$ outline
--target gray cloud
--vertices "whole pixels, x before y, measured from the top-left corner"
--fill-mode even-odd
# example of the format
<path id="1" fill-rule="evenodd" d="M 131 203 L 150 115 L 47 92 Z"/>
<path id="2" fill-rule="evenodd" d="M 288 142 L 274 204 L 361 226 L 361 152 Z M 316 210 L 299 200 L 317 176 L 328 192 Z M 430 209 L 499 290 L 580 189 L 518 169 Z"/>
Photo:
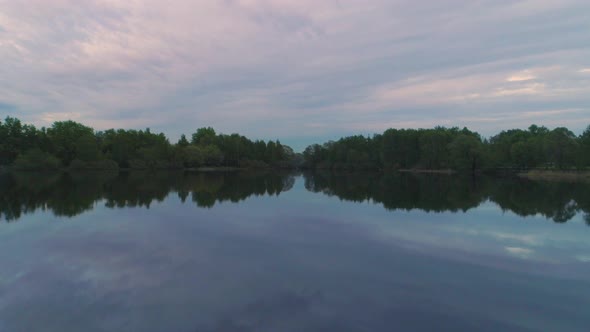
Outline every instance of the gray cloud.
<path id="1" fill-rule="evenodd" d="M 148 127 L 168 133 L 173 139 L 200 126 L 211 125 L 226 133 L 236 131 L 257 138 L 280 138 L 299 149 L 312 140 L 334 138 L 344 134 L 370 133 L 392 127 L 468 126 L 487 135 L 512 126 L 526 127 L 533 122 L 549 126 L 567 126 L 579 132 L 590 122 L 590 67 L 589 2 L 581 0 L 552 1 L 548 0 L 483 1 L 451 0 L 429 2 L 372 0 L 368 1 L 254 0 L 143 2 L 42 0 L 24 2 L 0 1 L 0 61 L 0 100 L 16 107 L 15 115 L 39 125 L 48 125 L 51 121 L 69 118 L 98 127 Z"/>
<path id="2" fill-rule="evenodd" d="M 4 111 L 11 112 L 16 110 L 16 106 L 11 104 L 5 103 L 4 103 L 0 101 L 0 111 Z"/>

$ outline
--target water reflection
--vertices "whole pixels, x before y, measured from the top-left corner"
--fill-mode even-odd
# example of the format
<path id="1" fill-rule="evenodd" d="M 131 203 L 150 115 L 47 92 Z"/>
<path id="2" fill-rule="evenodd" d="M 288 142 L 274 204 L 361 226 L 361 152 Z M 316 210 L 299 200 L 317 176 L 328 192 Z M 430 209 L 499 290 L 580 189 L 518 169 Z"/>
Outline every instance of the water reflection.
<path id="1" fill-rule="evenodd" d="M 590 306 L 590 244 L 579 212 L 587 210 L 587 187 L 572 184 L 538 183 L 511 179 L 469 178 L 438 176 L 318 173 L 302 174 L 261 172 L 235 173 L 132 173 L 60 174 L 13 174 L 0 178 L 0 200 L 3 217 L 22 221 L 0 226 L 0 331 L 139 331 L 146 332 L 175 331 L 207 332 L 226 331 L 585 331 L 590 324 L 586 309 Z M 523 215 L 540 214 L 560 221 L 577 212 L 567 227 L 543 221 L 541 215 L 525 220 L 511 213 L 503 214 L 499 206 Z M 78 215 L 74 222 L 39 222 Z M 220 201 L 241 203 L 218 205 Z M 65 217 L 52 219 L 51 213 Z M 243 200 L 254 195 L 265 196 Z"/>
<path id="2" fill-rule="evenodd" d="M 198 207 L 211 208 L 218 202 L 239 202 L 253 195 L 278 195 L 292 188 L 298 174 L 286 172 L 259 171 L 255 172 L 213 172 L 207 173 L 185 172 L 142 172 L 50 173 L 12 173 L 0 175 L 0 220 L 15 221 L 25 214 L 39 210 L 49 210 L 57 216 L 72 217 L 93 209 L 100 200 L 108 208 L 141 207 L 149 208 L 154 201 L 161 202 L 172 193 L 176 193 L 183 203 L 194 202 Z M 585 222 L 590 226 L 590 185 L 581 183 L 537 182 L 517 178 L 467 177 L 439 175 L 313 172 L 304 174 L 305 188 L 311 192 L 334 196 L 346 201 L 361 202 L 369 201 L 383 205 L 387 210 L 421 210 L 429 212 L 464 212 L 488 201 L 494 202 L 505 211 L 511 211 L 521 216 L 541 215 L 560 224 L 571 219 L 578 213 L 584 213 Z"/>
<path id="3" fill-rule="evenodd" d="M 567 222 L 580 212 L 584 212 L 586 222 L 590 226 L 590 185 L 582 183 L 554 182 L 539 182 L 513 177 L 467 177 L 425 174 L 421 175 L 401 174 L 395 175 L 346 173 L 315 172 L 305 174 L 305 185 L 308 190 L 338 197 L 344 200 L 359 202 L 370 201 L 381 204 L 388 210 L 410 210 L 417 209 L 429 212 L 464 211 L 477 207 L 488 200 L 494 202 L 505 211 L 510 211 L 520 216 L 529 216 L 540 215 L 559 223 Z"/>
<path id="4" fill-rule="evenodd" d="M 149 208 L 154 201 L 161 202 L 171 193 L 177 193 L 182 202 L 189 200 L 200 207 L 208 208 L 213 207 L 216 203 L 225 201 L 238 202 L 254 195 L 277 195 L 290 189 L 294 182 L 294 176 L 288 173 L 272 172 L 220 172 L 202 173 L 180 172 L 103 172 L 87 173 L 52 173 L 48 174 L 32 173 L 23 173 L 5 174 L 0 177 L 0 218 L 9 222 L 17 220 L 24 214 L 31 213 L 39 209 L 52 211 L 56 216 L 72 217 L 93 209 L 97 201 L 104 200 L 105 206 L 110 208 L 139 207 Z"/>

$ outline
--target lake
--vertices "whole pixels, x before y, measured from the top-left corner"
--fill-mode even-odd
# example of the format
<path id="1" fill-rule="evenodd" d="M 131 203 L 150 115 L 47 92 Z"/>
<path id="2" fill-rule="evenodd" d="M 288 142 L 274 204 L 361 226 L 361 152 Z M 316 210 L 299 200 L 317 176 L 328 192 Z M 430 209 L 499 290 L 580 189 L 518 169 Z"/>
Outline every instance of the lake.
<path id="1" fill-rule="evenodd" d="M 219 173 L 157 172 L 52 174 L 24 173 L 0 174 L 0 332 L 35 331 L 174 331 L 201 332 L 224 331 L 588 331 L 590 324 L 590 184 L 535 182 L 515 178 L 467 177 L 439 175 L 316 172 L 312 173 L 260 172 Z"/>

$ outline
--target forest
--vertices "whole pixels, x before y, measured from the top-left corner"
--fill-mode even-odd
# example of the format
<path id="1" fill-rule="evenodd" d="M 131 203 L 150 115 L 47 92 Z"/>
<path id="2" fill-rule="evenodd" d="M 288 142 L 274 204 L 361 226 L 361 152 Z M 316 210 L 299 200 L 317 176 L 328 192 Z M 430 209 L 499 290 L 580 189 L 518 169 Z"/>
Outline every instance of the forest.
<path id="1" fill-rule="evenodd" d="M 468 129 L 438 127 L 431 129 L 389 129 L 382 133 L 369 136 L 357 135 L 308 146 L 302 154 L 296 153 L 288 146 L 276 141 L 251 140 L 239 134 L 220 134 L 210 127 L 199 128 L 188 138 L 184 135 L 174 144 L 162 133 L 153 133 L 149 129 L 139 130 L 112 129 L 100 131 L 73 121 L 55 121 L 51 127 L 39 129 L 32 125 L 24 124 L 17 118 L 8 117 L 0 123 L 0 167 L 7 166 L 22 170 L 55 169 L 156 169 L 214 167 L 253 168 L 288 168 L 360 170 L 364 169 L 385 170 L 455 170 L 469 172 L 492 170 L 565 169 L 588 169 L 590 165 L 590 125 L 579 137 L 567 128 L 561 127 L 550 130 L 544 126 L 531 125 L 527 130 L 513 129 L 503 131 L 489 138 L 484 138 L 479 134 Z"/>
<path id="2" fill-rule="evenodd" d="M 316 144 L 307 147 L 303 153 L 305 168 L 330 169 L 400 169 L 455 170 L 474 172 L 484 170 L 525 170 L 538 168 L 547 169 L 587 169 L 590 165 L 590 126 L 578 137 L 569 129 L 561 127 L 550 130 L 543 126 L 531 125 L 527 130 L 517 129 L 505 130 L 487 139 L 482 138 L 480 134 L 466 129 L 437 127 L 433 129 L 388 129 L 384 133 L 366 137 L 361 135 L 346 137 L 320 145 Z"/>
<path id="3" fill-rule="evenodd" d="M 103 131 L 96 131 L 92 128 L 73 121 L 60 121 L 53 123 L 51 127 L 39 129 L 32 125 L 22 123 L 19 119 L 8 117 L 0 124 L 0 165 L 9 166 L 23 170 L 41 170 L 66 168 L 71 169 L 115 169 L 119 168 L 146 169 L 195 168 L 201 167 L 282 168 L 291 168 L 296 156 L 291 148 L 276 141 L 265 142 L 260 140 L 253 141 L 238 134 L 225 135 L 216 133 L 213 128 L 207 127 L 198 129 L 191 135 L 190 140 L 184 135 L 173 145 L 163 133 L 152 133 L 150 129 L 140 130 L 111 129 Z"/>

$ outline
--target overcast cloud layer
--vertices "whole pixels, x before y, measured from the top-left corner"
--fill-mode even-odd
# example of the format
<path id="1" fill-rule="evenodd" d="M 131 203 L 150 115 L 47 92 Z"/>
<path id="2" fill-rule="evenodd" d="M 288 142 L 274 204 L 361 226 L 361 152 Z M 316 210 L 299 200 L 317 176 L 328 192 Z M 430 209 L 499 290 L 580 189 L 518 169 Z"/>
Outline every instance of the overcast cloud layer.
<path id="1" fill-rule="evenodd" d="M 43 127 L 56 120 L 72 119 L 99 128 L 149 128 L 167 133 L 173 140 L 202 126 L 212 126 L 224 133 L 238 132 L 254 138 L 278 138 L 299 150 L 309 143 L 350 134 L 369 134 L 393 127 L 467 126 L 486 135 L 512 127 L 526 128 L 531 122 L 551 127 L 566 126 L 579 133 L 590 123 L 590 0 L 420 0 L 210 0 L 206 1 L 116 0 L 0 0 L 0 116 L 11 115 Z"/>

